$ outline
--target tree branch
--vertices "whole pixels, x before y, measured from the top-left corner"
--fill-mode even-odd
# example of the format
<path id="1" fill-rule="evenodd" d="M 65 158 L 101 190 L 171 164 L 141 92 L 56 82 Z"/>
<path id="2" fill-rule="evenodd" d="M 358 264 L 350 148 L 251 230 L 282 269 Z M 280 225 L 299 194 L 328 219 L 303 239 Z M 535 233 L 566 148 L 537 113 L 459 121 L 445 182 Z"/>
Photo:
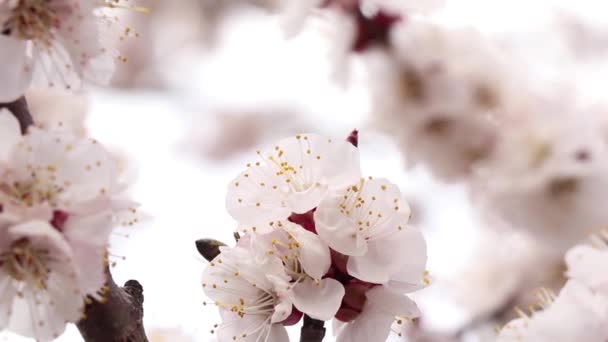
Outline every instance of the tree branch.
<path id="1" fill-rule="evenodd" d="M 305 315 L 303 325 L 301 331 L 300 342 L 321 342 L 325 336 L 326 330 L 324 327 L 324 322 L 319 320 L 312 319 L 307 315 Z"/>
<path id="2" fill-rule="evenodd" d="M 19 122 L 22 134 L 25 134 L 27 132 L 27 128 L 31 125 L 33 125 L 33 119 L 29 111 L 25 97 L 22 96 L 14 102 L 8 103 L 0 103 L 0 109 L 5 108 L 11 111 L 14 116 L 16 117 Z"/>
<path id="3" fill-rule="evenodd" d="M 114 281 L 108 268 L 106 268 L 107 280 L 105 296 L 104 302 L 93 301 L 87 305 L 85 312 L 85 316 L 77 325 L 80 332 L 86 342 L 148 342 L 143 325 L 143 289 L 140 283 L 135 280 L 130 280 L 125 283 L 124 287 L 119 287 Z"/>
<path id="4" fill-rule="evenodd" d="M 143 289 L 140 283 L 134 280 L 128 280 L 122 288 L 115 283 L 109 270 L 109 266 L 106 266 L 105 273 L 107 277 L 104 298 L 104 302 L 93 301 L 85 307 L 85 317 L 77 325 L 80 332 L 86 342 L 148 342 L 143 325 Z M 26 99 L 22 96 L 16 101 L 9 103 L 0 103 L 0 108 L 7 108 L 16 117 L 19 122 L 22 134 L 26 133 L 29 126 L 35 124 L 29 110 Z"/>

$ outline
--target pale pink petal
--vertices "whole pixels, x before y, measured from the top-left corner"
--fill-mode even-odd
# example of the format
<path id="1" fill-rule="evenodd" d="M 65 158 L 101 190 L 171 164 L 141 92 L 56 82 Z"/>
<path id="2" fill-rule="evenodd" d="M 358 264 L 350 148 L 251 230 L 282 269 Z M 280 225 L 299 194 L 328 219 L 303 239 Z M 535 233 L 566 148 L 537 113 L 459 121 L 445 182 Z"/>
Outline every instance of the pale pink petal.
<path id="1" fill-rule="evenodd" d="M 275 310 L 272 316 L 271 317 L 271 323 L 279 323 L 283 321 L 288 318 L 292 311 L 293 306 L 291 300 L 284 298 L 277 303 L 274 309 Z"/>
<path id="2" fill-rule="evenodd" d="M 366 293 L 367 301 L 360 315 L 352 322 L 346 325 L 337 337 L 337 342 L 354 342 L 385 341 L 389 334 L 392 325 L 396 316 L 411 318 L 419 316 L 419 311 L 415 303 L 405 296 L 384 287 L 379 286 L 372 289 Z"/>
<path id="3" fill-rule="evenodd" d="M 397 220 L 394 224 L 400 225 L 402 229 L 386 238 L 377 239 L 368 243 L 368 252 L 363 256 L 354 256 L 349 259 L 347 266 L 348 272 L 352 275 L 361 280 L 374 283 L 383 284 L 387 283 L 392 280 L 398 280 L 399 283 L 414 284 L 419 284 L 422 280 L 426 265 L 426 244 L 424 238 L 419 230 L 413 227 L 407 225 L 401 220 Z"/>
<path id="4" fill-rule="evenodd" d="M 291 293 L 291 298 L 297 309 L 315 319 L 326 321 L 331 319 L 337 312 L 341 304 L 345 291 L 343 285 L 334 279 L 326 278 L 317 283 L 310 279 L 301 282 L 294 286 Z"/>
<path id="5" fill-rule="evenodd" d="M 109 238 L 113 227 L 111 213 L 101 213 L 96 215 L 91 215 L 82 217 L 78 216 L 70 216 L 66 222 L 63 230 L 65 237 L 71 246 L 75 261 L 75 265 L 79 271 L 83 276 L 79 280 L 81 289 L 86 293 L 90 294 L 94 294 L 105 284 L 105 259 Z"/>
<path id="6" fill-rule="evenodd" d="M 0 87 L 0 102 L 12 102 L 24 94 L 32 79 L 31 59 L 26 55 L 27 42 L 2 35 L 0 35 L 0 80 L 2 80 Z"/>
<path id="7" fill-rule="evenodd" d="M 358 182 L 361 177 L 360 159 L 359 150 L 349 142 L 341 140 L 333 141 L 328 147 L 327 157 L 322 158 L 323 163 L 322 168 L 322 172 L 325 182 L 330 185 L 332 189 L 340 189 L 344 187 Z"/>
<path id="8" fill-rule="evenodd" d="M 590 246 L 581 245 L 574 247 L 567 252 L 565 259 L 568 269 L 566 274 L 571 279 L 575 279 L 583 283 L 596 290 L 608 290 L 608 251 L 604 250 L 596 249 Z"/>
<path id="9" fill-rule="evenodd" d="M 283 225 L 284 229 L 300 244 L 299 260 L 304 271 L 310 276 L 315 279 L 321 279 L 326 274 L 330 267 L 331 263 L 331 258 L 328 246 L 323 242 L 319 236 L 307 230 L 296 224 L 289 223 Z"/>
<path id="10" fill-rule="evenodd" d="M 12 303 L 13 299 L 16 295 L 17 289 L 13 286 L 11 278 L 5 274 L 0 274 L 0 329 L 6 328 L 9 323 L 10 318 L 12 309 Z"/>
<path id="11" fill-rule="evenodd" d="M 286 329 L 283 325 L 279 324 L 274 324 L 270 326 L 270 330 L 268 334 L 267 341 L 278 342 L 289 342 L 289 338 Z"/>
<path id="12" fill-rule="evenodd" d="M 263 341 L 266 335 L 269 334 L 272 328 L 265 317 L 262 315 L 246 315 L 242 317 L 228 310 L 222 309 L 220 311 L 223 321 L 217 329 L 217 337 L 219 342 L 232 342 L 237 339 L 244 342 L 256 342 L 261 340 Z"/>
<path id="13" fill-rule="evenodd" d="M 274 171 L 268 167 L 254 165 L 242 173 L 231 182 L 226 199 L 226 206 L 229 213 L 234 219 L 244 224 L 263 222 L 268 222 L 278 220 L 285 220 L 290 215 L 292 211 L 289 207 L 285 198 L 284 184 L 279 184 L 277 179 L 272 177 Z"/>
<path id="14" fill-rule="evenodd" d="M 19 124 L 16 118 L 12 114 L 11 112 L 6 109 L 0 109 L 0 162 L 4 162 L 7 161 L 13 149 L 16 145 L 22 138 Z"/>
<path id="15" fill-rule="evenodd" d="M 55 251 L 58 255 L 67 256 L 71 256 L 71 250 L 69 245 L 60 233 L 47 222 L 41 221 L 29 221 L 24 223 L 10 227 L 8 233 L 12 240 L 16 240 L 20 237 L 26 237 L 31 240 L 35 241 L 35 243 L 45 247 L 50 250 Z"/>
<path id="16" fill-rule="evenodd" d="M 364 255 L 367 251 L 367 245 L 362 239 L 358 232 L 355 224 L 349 220 L 344 218 L 344 214 L 340 212 L 339 202 L 340 198 L 326 198 L 319 206 L 315 212 L 314 216 L 317 232 L 322 239 L 333 249 L 343 254 L 353 256 L 359 256 Z"/>
<path id="17" fill-rule="evenodd" d="M 298 192 L 294 193 L 287 197 L 287 202 L 289 206 L 294 213 L 302 214 L 308 212 L 319 204 L 327 192 L 327 187 L 320 185 L 316 185 L 303 192 Z"/>

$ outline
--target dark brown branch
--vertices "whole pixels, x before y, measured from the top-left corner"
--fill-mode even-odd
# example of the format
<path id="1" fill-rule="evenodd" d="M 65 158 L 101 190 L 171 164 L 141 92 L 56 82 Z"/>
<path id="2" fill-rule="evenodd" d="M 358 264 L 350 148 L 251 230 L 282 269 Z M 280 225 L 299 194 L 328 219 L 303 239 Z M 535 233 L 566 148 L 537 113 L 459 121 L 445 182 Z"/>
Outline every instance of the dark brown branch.
<path id="1" fill-rule="evenodd" d="M 9 103 L 0 103 L 0 109 L 5 108 L 11 111 L 14 116 L 18 119 L 20 126 L 22 134 L 26 133 L 28 127 L 33 124 L 33 119 L 29 111 L 25 97 L 22 97 L 13 102 Z"/>
<path id="2" fill-rule="evenodd" d="M 306 315 L 305 314 L 303 325 L 301 331 L 300 342 L 321 342 L 325 336 L 326 330 L 324 327 L 324 322 L 322 321 L 313 319 Z"/>
<path id="3" fill-rule="evenodd" d="M 85 316 L 77 325 L 77 326 L 85 342 L 148 342 L 143 325 L 143 289 L 140 283 L 135 280 L 130 280 L 125 283 L 124 287 L 119 287 L 114 281 L 110 273 L 109 268 L 106 269 L 107 279 L 105 298 L 104 302 L 93 301 L 92 303 L 88 304 L 85 310 Z"/>
<path id="4" fill-rule="evenodd" d="M 216 256 L 220 254 L 220 247 L 227 245 L 217 240 L 211 239 L 200 239 L 195 242 L 198 252 L 208 261 L 212 261 Z"/>

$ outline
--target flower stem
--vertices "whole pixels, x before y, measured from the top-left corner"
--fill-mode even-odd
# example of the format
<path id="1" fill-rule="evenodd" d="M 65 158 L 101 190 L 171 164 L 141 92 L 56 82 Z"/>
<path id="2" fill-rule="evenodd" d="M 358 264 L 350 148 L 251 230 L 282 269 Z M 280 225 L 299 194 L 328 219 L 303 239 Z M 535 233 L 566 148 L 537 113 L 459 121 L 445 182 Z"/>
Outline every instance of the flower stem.
<path id="1" fill-rule="evenodd" d="M 0 103 L 0 109 L 5 108 L 11 111 L 14 116 L 16 117 L 19 122 L 22 134 L 26 133 L 28 127 L 33 124 L 33 119 L 29 111 L 28 105 L 26 100 L 24 96 L 23 96 L 13 102 L 7 103 Z"/>
<path id="2" fill-rule="evenodd" d="M 300 342 L 321 342 L 325 335 L 326 330 L 324 327 L 324 322 L 322 321 L 313 319 L 307 315 L 305 315 L 303 325 L 301 331 Z"/>

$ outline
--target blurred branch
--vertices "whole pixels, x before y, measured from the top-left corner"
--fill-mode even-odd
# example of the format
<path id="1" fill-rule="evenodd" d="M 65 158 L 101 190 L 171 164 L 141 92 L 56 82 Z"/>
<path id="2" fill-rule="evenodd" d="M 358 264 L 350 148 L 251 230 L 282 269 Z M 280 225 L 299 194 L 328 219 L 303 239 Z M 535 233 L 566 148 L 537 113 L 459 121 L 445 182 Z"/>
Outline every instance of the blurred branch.
<path id="1" fill-rule="evenodd" d="M 130 280 L 121 288 L 116 285 L 107 265 L 105 272 L 107 278 L 104 295 L 104 300 L 100 302 L 92 300 L 85 308 L 85 317 L 76 324 L 82 336 L 86 342 L 148 342 L 143 325 L 143 289 L 140 283 L 134 280 Z M 7 108 L 16 117 L 19 122 L 22 134 L 26 133 L 29 126 L 34 124 L 25 97 L 21 97 L 12 103 L 0 103 L 0 108 Z"/>
<path id="2" fill-rule="evenodd" d="M 312 319 L 307 315 L 305 315 L 303 325 L 301 331 L 300 342 L 321 342 L 325 336 L 326 329 L 324 327 L 324 322 L 319 320 Z"/>
<path id="3" fill-rule="evenodd" d="M 119 287 L 114 281 L 107 266 L 106 270 L 107 280 L 103 301 L 93 301 L 86 306 L 84 318 L 76 324 L 85 342 L 148 342 L 143 325 L 143 289 L 140 283 L 135 280 L 130 280 L 125 283 L 124 287 Z"/>
<path id="4" fill-rule="evenodd" d="M 26 99 L 23 96 L 13 102 L 7 103 L 0 103 L 0 109 L 5 108 L 11 111 L 14 116 L 16 117 L 19 122 L 22 134 L 24 134 L 27 132 L 27 128 L 31 125 L 33 125 L 33 120 L 30 112 L 29 111 Z"/>

